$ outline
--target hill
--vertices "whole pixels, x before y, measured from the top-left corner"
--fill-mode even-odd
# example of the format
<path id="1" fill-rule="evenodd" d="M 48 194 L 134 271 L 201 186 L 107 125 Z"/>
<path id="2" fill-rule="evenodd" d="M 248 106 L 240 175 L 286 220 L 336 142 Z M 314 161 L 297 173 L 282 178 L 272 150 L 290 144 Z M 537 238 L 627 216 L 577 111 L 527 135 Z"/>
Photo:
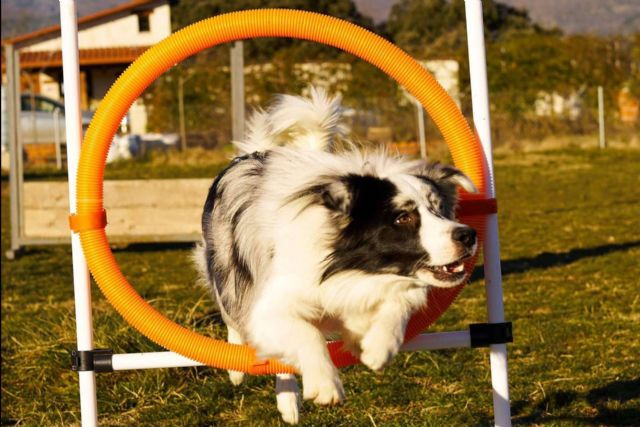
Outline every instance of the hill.
<path id="1" fill-rule="evenodd" d="M 601 35 L 628 34 L 640 31 L 640 1 L 635 0 L 500 0 L 500 2 L 529 10 L 532 19 L 546 27 L 558 27 L 568 34 L 583 33 L 593 33 Z M 35 30 L 58 22 L 58 3 L 44 0 L 2 0 L 2 38 Z M 377 23 L 387 19 L 390 9 L 397 0 L 354 0 L 361 12 L 373 18 Z M 127 0 L 84 0 L 78 3 L 79 16 L 84 15 L 125 2 Z"/>
<path id="2" fill-rule="evenodd" d="M 528 10 L 533 20 L 546 27 L 557 27 L 570 34 L 583 33 L 593 33 L 601 35 L 628 34 L 640 31 L 640 1 L 634 0 L 497 0 L 501 3 Z M 391 8 L 398 0 L 354 0 L 362 13 L 370 16 L 377 22 L 381 22 L 387 19 Z"/>
<path id="3" fill-rule="evenodd" d="M 592 33 L 601 35 L 628 34 L 640 31 L 640 1 L 636 0 L 565 0 L 561 1 L 555 0 L 501 0 L 502 3 L 529 10 L 530 14 L 534 21 L 546 27 L 558 27 L 568 34 L 583 33 Z"/>

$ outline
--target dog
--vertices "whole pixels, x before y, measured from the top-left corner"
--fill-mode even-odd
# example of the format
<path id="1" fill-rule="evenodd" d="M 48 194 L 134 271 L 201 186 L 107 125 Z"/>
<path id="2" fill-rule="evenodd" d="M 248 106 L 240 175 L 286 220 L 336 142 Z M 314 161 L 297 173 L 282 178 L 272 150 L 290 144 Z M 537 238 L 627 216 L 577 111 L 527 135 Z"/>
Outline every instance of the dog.
<path id="1" fill-rule="evenodd" d="M 344 135 L 339 97 L 329 97 L 324 91 L 312 88 L 309 98 L 281 95 L 269 109 L 256 111 L 248 123 L 246 139 L 234 143 L 240 154 L 213 181 L 202 212 L 203 239 L 194 252 L 203 280 L 216 299 L 228 331 L 228 342 L 253 346 L 259 358 L 276 358 L 296 368 L 302 377 L 303 397 L 320 405 L 340 404 L 344 398 L 343 384 L 326 348 L 326 335 L 338 333 L 347 349 L 372 370 L 381 370 L 399 352 L 409 317 L 426 304 L 428 287 L 453 287 L 465 280 L 464 262 L 476 252 L 477 240 L 475 230 L 455 221 L 458 186 L 469 192 L 477 191 L 470 179 L 453 166 L 407 160 L 380 150 L 371 152 L 358 150 L 352 145 L 340 151 L 335 141 Z M 285 422 L 292 424 L 299 422 L 299 389 L 294 375 L 276 375 L 277 406 Z M 243 373 L 230 371 L 231 383 L 241 384 Z"/>

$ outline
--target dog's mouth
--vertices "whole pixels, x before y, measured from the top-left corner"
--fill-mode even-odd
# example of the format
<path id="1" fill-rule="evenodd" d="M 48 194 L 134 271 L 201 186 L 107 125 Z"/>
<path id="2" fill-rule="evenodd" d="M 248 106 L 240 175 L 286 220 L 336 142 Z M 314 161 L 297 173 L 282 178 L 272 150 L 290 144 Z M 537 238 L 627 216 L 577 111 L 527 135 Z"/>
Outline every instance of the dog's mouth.
<path id="1" fill-rule="evenodd" d="M 461 280 L 465 274 L 464 264 L 471 256 L 465 256 L 449 264 L 436 266 L 426 265 L 420 267 L 419 270 L 426 270 L 432 273 L 434 278 L 439 281 L 448 282 L 453 282 Z"/>

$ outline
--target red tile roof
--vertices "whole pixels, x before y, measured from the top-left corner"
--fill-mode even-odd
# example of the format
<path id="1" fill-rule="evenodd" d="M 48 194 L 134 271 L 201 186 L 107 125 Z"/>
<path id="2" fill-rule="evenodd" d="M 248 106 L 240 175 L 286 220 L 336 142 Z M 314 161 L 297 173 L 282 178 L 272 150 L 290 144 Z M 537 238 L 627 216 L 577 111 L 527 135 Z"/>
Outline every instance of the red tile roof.
<path id="1" fill-rule="evenodd" d="M 159 0 L 133 0 L 133 1 L 107 9 L 82 17 L 78 19 L 78 25 L 79 29 L 93 26 L 101 23 L 127 14 L 138 9 L 143 10 L 147 9 L 155 4 L 161 4 L 167 2 Z M 26 46 L 44 40 L 60 36 L 60 25 L 55 25 L 44 28 L 25 34 L 2 40 L 2 45 L 10 44 Z"/>
<path id="2" fill-rule="evenodd" d="M 79 61 L 81 66 L 94 65 L 117 64 L 127 64 L 132 62 L 146 50 L 150 46 L 143 46 L 139 47 L 123 47 L 101 48 L 80 49 Z M 26 51 L 20 52 L 20 64 L 23 69 L 62 67 L 62 55 L 60 50 L 56 51 Z"/>

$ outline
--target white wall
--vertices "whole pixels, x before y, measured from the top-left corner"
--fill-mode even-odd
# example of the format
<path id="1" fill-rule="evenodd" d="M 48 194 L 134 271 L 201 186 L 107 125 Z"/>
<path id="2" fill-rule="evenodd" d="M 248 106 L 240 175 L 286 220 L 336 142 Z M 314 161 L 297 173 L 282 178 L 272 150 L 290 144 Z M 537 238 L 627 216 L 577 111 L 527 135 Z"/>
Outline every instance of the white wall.
<path id="1" fill-rule="evenodd" d="M 79 31 L 79 49 L 131 46 L 148 46 L 157 43 L 171 34 L 170 9 L 168 3 L 154 8 L 149 16 L 150 32 L 138 32 L 138 16 L 134 13 L 127 16 Z M 30 51 L 53 51 L 61 49 L 61 41 L 59 37 L 51 40 L 36 44 L 24 49 Z"/>
<path id="2" fill-rule="evenodd" d="M 457 61 L 449 59 L 445 59 L 441 60 L 430 60 L 418 61 L 421 65 L 429 71 L 435 79 L 453 100 L 460 109 L 461 104 L 460 101 L 459 74 L 459 65 Z M 405 102 L 408 102 L 413 99 L 404 88 L 400 88 L 406 97 Z"/>
<path id="3" fill-rule="evenodd" d="M 133 134 L 139 134 L 137 135 L 145 134 L 147 130 L 147 112 L 142 98 L 138 98 L 131 106 L 129 112 L 129 123 L 130 127 L 129 132 Z"/>
<path id="4" fill-rule="evenodd" d="M 92 97 L 90 101 L 90 109 L 95 109 L 98 107 L 100 100 L 102 100 L 111 86 L 118 77 L 122 70 L 120 67 L 103 66 L 105 67 L 93 67 L 91 70 L 91 89 Z M 133 104 L 129 111 L 129 132 L 137 134 L 143 134 L 146 132 L 147 118 L 146 108 L 142 98 L 138 98 Z"/>
<path id="5" fill-rule="evenodd" d="M 429 60 L 427 61 L 419 61 L 433 76 L 460 108 L 459 72 L 459 65 L 457 61 L 453 60 Z"/>

